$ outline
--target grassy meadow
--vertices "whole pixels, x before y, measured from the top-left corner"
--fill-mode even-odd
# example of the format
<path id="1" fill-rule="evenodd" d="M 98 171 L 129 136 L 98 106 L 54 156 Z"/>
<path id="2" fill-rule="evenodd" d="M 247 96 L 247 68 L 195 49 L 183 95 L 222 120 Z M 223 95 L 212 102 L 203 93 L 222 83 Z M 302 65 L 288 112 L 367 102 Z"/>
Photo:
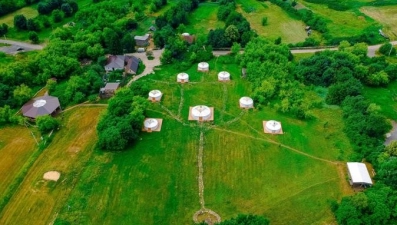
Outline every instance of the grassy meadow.
<path id="1" fill-rule="evenodd" d="M 239 97 L 250 95 L 250 83 L 240 78 L 240 68 L 233 63 L 228 64 L 224 57 L 209 61 L 211 71 L 207 73 L 198 73 L 195 65 L 185 71 L 181 71 L 172 66 L 164 66 L 154 74 L 143 78 L 137 82 L 146 83 L 153 89 L 160 89 L 164 94 L 161 103 L 152 103 L 147 111 L 148 117 L 163 118 L 162 132 L 141 133 L 139 140 L 125 152 L 109 152 L 95 151 L 82 173 L 81 178 L 60 210 L 54 224 L 99 224 L 190 224 L 194 213 L 200 209 L 199 199 L 197 158 L 200 132 L 204 132 L 204 192 L 205 206 L 215 211 L 224 219 L 233 217 L 240 213 L 253 213 L 268 216 L 273 224 L 296 224 L 333 223 L 334 221 L 329 202 L 351 193 L 345 178 L 345 170 L 337 162 L 345 159 L 352 151 L 348 140 L 342 131 L 343 127 L 340 109 L 320 109 L 315 111 L 316 119 L 309 121 L 301 121 L 284 114 L 280 114 L 270 107 L 250 110 L 241 110 L 238 106 Z M 215 108 L 215 122 L 200 124 L 188 120 L 189 106 L 204 104 Z M 282 121 L 284 135 L 269 135 L 263 133 L 262 120 L 275 119 Z M 217 81 L 217 73 L 223 70 L 230 71 L 232 78 L 231 82 L 222 83 Z M 185 84 L 176 84 L 176 75 L 180 72 L 188 72 L 190 82 Z"/>
<path id="2" fill-rule="evenodd" d="M 395 81 L 391 83 L 386 87 L 369 87 L 365 86 L 363 93 L 365 97 L 375 104 L 379 105 L 381 109 L 381 113 L 385 115 L 388 118 L 395 120 L 397 120 L 397 114 L 396 116 L 397 106 L 397 82 Z"/>
<path id="3" fill-rule="evenodd" d="M 49 145 L 40 155 L 28 171 L 23 181 L 14 191 L 14 193 L 6 206 L 0 213 L 0 224 L 48 224 L 55 220 L 61 206 L 67 199 L 69 194 L 79 180 L 85 164 L 92 154 L 96 139 L 95 127 L 98 120 L 98 116 L 104 107 L 79 107 L 64 113 L 63 123 L 61 128 L 55 135 L 52 141 Z M 51 181 L 47 181 L 42 178 L 44 173 L 51 170 L 59 171 L 61 176 L 58 182 Z M 28 142 L 25 144 L 19 143 L 21 149 L 32 148 L 32 137 L 23 138 L 27 132 L 21 132 L 21 141 Z M 21 165 L 21 161 L 13 159 L 16 165 Z M 6 153 L 6 149 L 1 149 L 0 154 Z M 21 157 L 29 157 L 20 154 Z M 0 163 L 2 166 L 7 164 Z M 7 131 L 2 129 L 1 132 Z"/>
<path id="4" fill-rule="evenodd" d="M 302 21 L 292 18 L 284 11 L 280 7 L 269 2 L 261 2 L 253 0 L 237 0 L 237 11 L 241 13 L 250 23 L 252 29 L 256 31 L 258 35 L 266 37 L 273 40 L 281 36 L 283 42 L 288 43 L 292 43 L 303 42 L 307 36 L 304 28 L 306 26 Z M 262 18 L 267 16 L 268 20 L 268 24 L 265 26 L 262 25 Z M 314 34 L 315 36 L 318 34 Z"/>
<path id="5" fill-rule="evenodd" d="M 193 34 L 202 36 L 203 35 L 207 35 L 211 29 L 223 28 L 224 26 L 224 22 L 217 19 L 217 13 L 219 8 L 219 4 L 216 4 L 208 2 L 206 3 L 201 3 L 197 9 L 193 11 L 190 17 L 189 18 L 189 22 L 187 26 L 186 24 L 186 32 Z"/>

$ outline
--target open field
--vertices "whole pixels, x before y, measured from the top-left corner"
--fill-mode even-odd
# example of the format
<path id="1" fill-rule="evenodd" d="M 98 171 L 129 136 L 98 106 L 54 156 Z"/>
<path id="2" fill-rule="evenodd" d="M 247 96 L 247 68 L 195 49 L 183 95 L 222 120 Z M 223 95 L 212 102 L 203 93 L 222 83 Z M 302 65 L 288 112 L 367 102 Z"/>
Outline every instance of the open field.
<path id="1" fill-rule="evenodd" d="M 283 42 L 288 43 L 293 43 L 302 42 L 308 37 L 304 29 L 305 25 L 302 21 L 298 20 L 292 18 L 278 6 L 266 1 L 267 2 L 262 3 L 254 0 L 237 0 L 237 11 L 241 13 L 250 23 L 252 29 L 256 31 L 258 35 L 266 37 L 274 40 L 279 37 L 281 37 Z M 268 25 L 262 27 L 262 18 L 267 16 L 268 20 Z M 243 9 L 248 9 L 253 12 L 247 12 Z"/>
<path id="2" fill-rule="evenodd" d="M 23 177 L 24 169 L 29 166 L 29 162 L 32 156 L 34 158 L 35 153 L 37 153 L 38 149 L 35 141 L 29 129 L 25 127 L 21 126 L 14 126 L 10 127 L 0 127 L 0 171 L 2 171 L 0 174 L 0 203 L 2 203 L 11 196 L 6 196 L 12 194 L 10 188 L 15 188 L 22 181 Z"/>
<path id="3" fill-rule="evenodd" d="M 224 22 L 217 19 L 217 13 L 219 8 L 219 4 L 209 3 L 201 3 L 198 8 L 194 10 L 189 18 L 189 23 L 186 27 L 186 32 L 197 35 L 207 35 L 211 29 L 222 28 L 224 27 Z"/>
<path id="4" fill-rule="evenodd" d="M 312 11 L 329 20 L 327 26 L 329 30 L 331 35 L 337 37 L 346 37 L 358 35 L 362 33 L 364 29 L 369 27 L 372 25 L 376 26 L 378 23 L 370 18 L 366 16 L 358 10 L 353 9 L 344 11 L 339 11 L 331 9 L 326 5 L 320 4 L 316 4 L 303 1 L 299 1 Z"/>
<path id="5" fill-rule="evenodd" d="M 372 7 L 364 7 L 359 10 L 369 16 L 383 25 L 382 30 L 383 32 L 389 36 L 392 40 L 396 40 L 397 36 L 397 16 L 396 18 L 397 12 L 397 8 L 396 4 L 395 6 Z"/>
<path id="6" fill-rule="evenodd" d="M 186 71 L 190 76 L 190 84 L 176 84 L 176 75 L 179 71 L 175 67 L 165 66 L 154 74 L 136 81 L 149 84 L 151 89 L 159 89 L 164 93 L 162 102 L 151 104 L 148 110 L 148 117 L 163 118 L 162 132 L 143 133 L 135 145 L 125 152 L 112 153 L 95 151 L 81 178 L 57 217 L 56 224 L 70 223 L 89 224 L 103 223 L 108 224 L 155 224 L 190 224 L 194 213 L 201 208 L 198 183 L 198 160 L 203 159 L 203 174 L 205 207 L 215 211 L 225 220 L 241 213 L 251 213 L 269 216 L 273 224 L 297 224 L 330 223 L 334 222 L 329 203 L 330 200 L 339 200 L 342 195 L 351 194 L 351 190 L 346 182 L 344 167 L 338 165 L 337 161 L 344 160 L 352 151 L 349 141 L 342 131 L 341 110 L 327 109 L 315 110 L 316 119 L 309 121 L 302 121 L 277 113 L 274 109 L 267 107 L 247 111 L 239 109 L 238 101 L 241 96 L 250 95 L 250 84 L 240 78 L 240 68 L 234 64 L 223 64 L 221 58 L 210 62 L 211 73 L 197 73 L 195 65 Z M 188 107 L 204 103 L 215 108 L 215 123 L 200 124 L 188 121 Z M 263 133 L 262 120 L 277 119 L 283 123 L 284 135 L 274 136 Z M 217 71 L 228 70 L 232 76 L 232 81 L 225 83 L 217 82 Z M 203 149 L 203 157 L 198 155 L 200 145 Z M 204 140 L 200 142 L 199 137 L 202 132 Z"/>
<path id="7" fill-rule="evenodd" d="M 393 83 L 389 84 L 386 88 L 382 87 L 373 88 L 371 87 L 365 87 L 363 92 L 365 97 L 371 101 L 369 102 L 373 102 L 381 107 L 381 112 L 387 117 L 394 120 L 397 120 L 397 114 L 396 116 L 397 106 L 397 83 L 395 80 Z"/>
<path id="8" fill-rule="evenodd" d="M 99 113 L 103 110 L 103 107 L 81 107 L 73 110 L 69 111 L 64 114 L 63 125 L 60 130 L 56 134 L 49 146 L 42 152 L 28 172 L 25 178 L 12 197 L 0 215 L 0 224 L 48 224 L 55 219 L 60 207 L 64 202 L 73 188 L 80 178 L 81 172 L 92 153 L 96 138 L 95 128 L 98 118 Z M 42 178 L 44 173 L 51 170 L 59 171 L 61 175 L 59 182 L 50 181 L 46 181 Z"/>

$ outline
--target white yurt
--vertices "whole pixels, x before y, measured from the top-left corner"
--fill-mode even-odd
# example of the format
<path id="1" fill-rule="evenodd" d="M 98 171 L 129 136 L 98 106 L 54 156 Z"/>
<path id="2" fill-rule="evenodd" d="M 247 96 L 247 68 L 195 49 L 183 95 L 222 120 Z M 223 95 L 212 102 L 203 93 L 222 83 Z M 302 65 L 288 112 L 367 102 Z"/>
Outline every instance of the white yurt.
<path id="1" fill-rule="evenodd" d="M 198 65 L 198 71 L 202 72 L 206 72 L 209 71 L 209 64 L 206 62 L 200 62 Z"/>
<path id="2" fill-rule="evenodd" d="M 223 72 L 219 72 L 218 75 L 218 80 L 221 81 L 226 81 L 230 80 L 230 73 L 225 71 L 221 71 Z"/>
<path id="3" fill-rule="evenodd" d="M 159 125 L 159 124 L 157 120 L 158 119 L 151 118 L 147 118 L 144 122 L 144 129 L 148 131 L 152 131 L 157 129 Z"/>
<path id="4" fill-rule="evenodd" d="M 153 90 L 149 92 L 149 99 L 153 101 L 160 101 L 162 96 L 162 92 L 158 90 Z"/>
<path id="5" fill-rule="evenodd" d="M 209 119 L 211 116 L 211 109 L 208 107 L 204 105 L 200 105 L 193 107 L 191 112 L 192 114 L 193 119 L 200 120 L 198 121 Z"/>
<path id="6" fill-rule="evenodd" d="M 281 130 L 281 123 L 277 121 L 273 120 L 269 120 L 268 122 L 267 120 L 265 127 L 266 131 L 270 132 L 271 133 L 279 133 Z"/>
<path id="7" fill-rule="evenodd" d="M 182 36 L 190 36 L 190 34 L 185 32 L 186 33 L 182 33 Z"/>
<path id="8" fill-rule="evenodd" d="M 177 76 L 177 82 L 182 83 L 189 82 L 189 75 L 186 73 L 179 73 Z"/>
<path id="9" fill-rule="evenodd" d="M 247 96 L 240 98 L 239 103 L 241 108 L 252 108 L 254 107 L 253 103 L 253 99 L 249 97 L 245 97 Z"/>

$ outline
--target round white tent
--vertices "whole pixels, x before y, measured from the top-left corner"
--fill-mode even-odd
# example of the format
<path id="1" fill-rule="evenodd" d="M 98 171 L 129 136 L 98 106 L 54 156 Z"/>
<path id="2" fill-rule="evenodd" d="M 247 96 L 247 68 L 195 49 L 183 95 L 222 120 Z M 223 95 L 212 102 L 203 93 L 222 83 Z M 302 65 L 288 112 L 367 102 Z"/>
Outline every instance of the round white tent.
<path id="1" fill-rule="evenodd" d="M 162 96 L 162 92 L 158 90 L 153 90 L 149 92 L 149 99 L 153 101 L 160 101 Z"/>
<path id="2" fill-rule="evenodd" d="M 209 71 L 209 64 L 206 62 L 200 62 L 198 65 L 198 71 L 205 72 Z"/>
<path id="3" fill-rule="evenodd" d="M 281 130 L 281 123 L 277 121 L 273 120 L 270 120 L 266 122 L 265 128 L 268 132 L 273 133 L 279 133 Z"/>
<path id="4" fill-rule="evenodd" d="M 186 33 L 182 33 L 182 36 L 190 36 L 190 34 L 185 32 Z"/>
<path id="5" fill-rule="evenodd" d="M 199 105 L 194 107 L 193 107 L 191 112 L 194 119 L 201 120 L 205 120 L 210 118 L 211 116 L 211 109 L 208 107 L 204 105 Z"/>
<path id="6" fill-rule="evenodd" d="M 218 80 L 221 81 L 226 81 L 230 80 L 230 73 L 225 71 L 221 71 L 223 72 L 219 72 L 218 75 Z"/>
<path id="7" fill-rule="evenodd" d="M 241 109 L 242 108 L 251 108 L 255 107 L 253 105 L 253 99 L 249 97 L 241 97 L 239 101 Z"/>
<path id="8" fill-rule="evenodd" d="M 184 83 L 189 81 L 189 75 L 186 73 L 179 73 L 177 76 L 177 82 Z"/>
<path id="9" fill-rule="evenodd" d="M 144 129 L 149 131 L 156 130 L 158 128 L 159 124 L 157 120 L 153 118 L 149 118 L 145 120 L 144 123 Z"/>

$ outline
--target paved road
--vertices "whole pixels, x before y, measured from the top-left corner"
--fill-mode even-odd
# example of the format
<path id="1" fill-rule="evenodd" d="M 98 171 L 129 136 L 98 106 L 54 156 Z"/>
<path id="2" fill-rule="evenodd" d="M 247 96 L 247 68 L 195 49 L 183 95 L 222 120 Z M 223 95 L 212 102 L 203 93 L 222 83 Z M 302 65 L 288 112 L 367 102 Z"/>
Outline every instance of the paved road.
<path id="1" fill-rule="evenodd" d="M 291 50 L 291 53 L 295 54 L 304 53 L 313 53 L 321 51 L 330 50 L 338 50 L 338 48 L 321 48 L 319 49 L 299 49 Z M 378 50 L 382 44 L 380 44 L 376 45 L 368 46 L 368 57 L 374 57 L 375 55 L 376 50 Z M 228 54 L 230 51 L 213 51 L 213 53 L 215 56 L 224 55 Z M 397 45 L 397 41 L 391 41 L 393 42 L 389 42 L 393 45 Z"/>
<path id="2" fill-rule="evenodd" d="M 18 48 L 22 48 L 23 50 L 21 51 L 30 51 L 37 50 L 41 50 L 45 47 L 42 45 L 36 45 L 24 42 L 9 40 L 0 39 L 0 43 L 10 44 L 9 45 L 11 46 L 6 46 L 0 47 L 0 51 L 4 52 L 8 54 L 15 54 L 19 52 L 20 51 L 17 51 Z"/>
<path id="3" fill-rule="evenodd" d="M 127 86 L 130 86 L 133 81 L 137 80 L 142 77 L 152 73 L 154 72 L 154 67 L 158 66 L 162 63 L 160 61 L 160 57 L 162 54 L 164 49 L 160 49 L 162 50 L 152 50 L 154 58 L 153 60 L 148 60 L 145 52 L 141 53 L 136 53 L 126 54 L 128 55 L 132 55 L 136 57 L 141 59 L 143 64 L 146 66 L 144 71 L 139 75 L 135 76 L 128 82 Z"/>

